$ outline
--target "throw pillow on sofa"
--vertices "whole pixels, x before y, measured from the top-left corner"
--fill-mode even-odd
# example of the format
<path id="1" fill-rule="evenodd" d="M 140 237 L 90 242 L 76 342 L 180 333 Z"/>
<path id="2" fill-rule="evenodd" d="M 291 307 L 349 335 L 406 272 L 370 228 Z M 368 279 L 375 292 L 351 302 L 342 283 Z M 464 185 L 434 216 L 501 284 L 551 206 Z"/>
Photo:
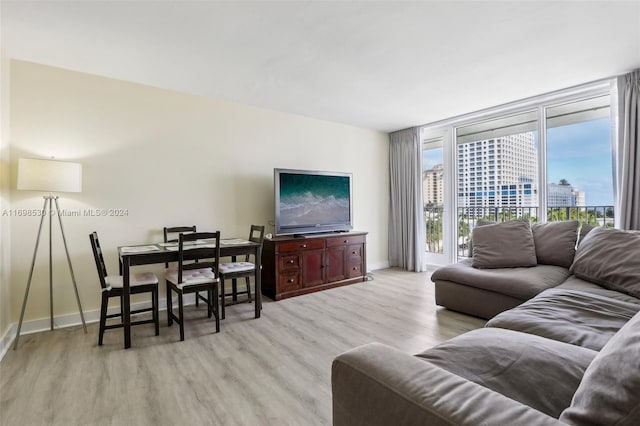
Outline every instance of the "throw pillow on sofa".
<path id="1" fill-rule="evenodd" d="M 596 283 L 608 289 L 618 291 L 640 299 L 640 232 L 597 227 L 590 231 L 578 246 L 573 263 L 569 271 L 579 278 Z"/>
<path id="2" fill-rule="evenodd" d="M 578 236 L 578 232 L 579 222 L 575 220 L 571 221 L 562 221 L 542 223 L 537 223 L 531 226 L 535 245 L 537 263 L 542 264 L 554 265 L 569 268 L 573 262 L 575 254 L 575 248 Z"/>
<path id="3" fill-rule="evenodd" d="M 485 226 L 486 225 L 496 224 L 499 222 L 482 219 L 478 219 L 476 222 L 475 227 Z M 469 257 L 473 257 L 473 239 L 471 234 L 468 239 Z"/>
<path id="4" fill-rule="evenodd" d="M 588 233 L 592 230 L 598 226 L 587 224 L 588 223 L 583 223 L 580 228 L 579 232 L 578 241 L 578 245 L 582 242 Z"/>
<path id="5" fill-rule="evenodd" d="M 473 245 L 473 257 L 472 266 L 476 268 L 500 268 L 536 266 L 537 262 L 534 240 L 529 221 L 514 220 L 491 225 L 487 225 L 474 228 L 472 233 Z"/>
<path id="6" fill-rule="evenodd" d="M 602 425 L 635 426 L 640 424 L 640 313 L 638 313 L 617 332 L 602 349 L 587 368 L 573 398 L 571 406 L 562 412 L 560 421 L 575 425 Z"/>

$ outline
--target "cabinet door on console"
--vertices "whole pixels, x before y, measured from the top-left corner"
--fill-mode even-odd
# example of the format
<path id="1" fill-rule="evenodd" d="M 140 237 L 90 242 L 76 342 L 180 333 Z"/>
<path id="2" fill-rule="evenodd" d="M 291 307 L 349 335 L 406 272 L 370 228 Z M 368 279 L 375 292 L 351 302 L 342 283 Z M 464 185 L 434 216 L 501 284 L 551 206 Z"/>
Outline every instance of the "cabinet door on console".
<path id="1" fill-rule="evenodd" d="M 302 252 L 303 261 L 302 274 L 303 274 L 302 283 L 304 287 L 313 287 L 324 283 L 324 250 L 309 250 Z"/>
<path id="2" fill-rule="evenodd" d="M 345 269 L 345 248 L 342 246 L 336 246 L 332 247 L 328 247 L 327 251 L 326 268 L 326 276 L 327 282 L 333 282 L 342 280 L 346 278 Z"/>

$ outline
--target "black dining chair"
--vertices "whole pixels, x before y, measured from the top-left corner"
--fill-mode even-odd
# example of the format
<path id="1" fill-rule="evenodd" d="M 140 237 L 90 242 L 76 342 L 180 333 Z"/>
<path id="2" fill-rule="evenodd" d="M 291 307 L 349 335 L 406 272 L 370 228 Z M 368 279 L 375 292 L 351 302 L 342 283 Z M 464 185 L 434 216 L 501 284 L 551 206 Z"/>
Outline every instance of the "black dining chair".
<path id="1" fill-rule="evenodd" d="M 191 226 L 182 226 L 164 227 L 163 229 L 164 243 L 178 243 L 178 235 L 181 233 L 192 233 L 197 231 L 196 225 Z M 199 300 L 202 299 L 196 291 L 195 300 L 195 304 L 197 308 L 199 305 Z M 170 268 L 169 262 L 165 262 L 165 268 Z M 177 265 L 172 268 L 177 268 Z"/>
<path id="2" fill-rule="evenodd" d="M 180 340 L 184 341 L 184 303 L 183 298 L 184 294 L 203 292 L 207 292 L 207 298 L 200 296 L 207 304 L 208 318 L 215 317 L 216 332 L 220 331 L 220 319 L 218 303 L 218 286 L 219 280 L 218 276 L 220 253 L 220 231 L 214 232 L 204 232 L 180 233 L 178 240 L 178 268 L 168 268 L 165 274 L 166 284 L 168 325 L 172 326 L 174 320 L 180 325 Z M 178 315 L 176 316 L 173 311 L 172 292 L 178 295 Z"/>
<path id="3" fill-rule="evenodd" d="M 104 333 L 106 329 L 120 328 L 124 326 L 122 322 L 123 292 L 123 277 L 119 275 L 109 275 L 105 264 L 102 249 L 98 237 L 97 232 L 93 232 L 89 235 L 102 292 L 98 345 L 102 345 Z M 151 293 L 151 307 L 131 311 L 131 315 L 147 312 L 152 312 L 152 319 L 148 320 L 132 321 L 130 325 L 155 324 L 155 335 L 159 335 L 158 296 L 158 280 L 156 275 L 151 272 L 138 272 L 130 274 L 130 294 Z M 112 314 L 107 314 L 108 306 L 108 302 L 110 297 L 118 297 L 120 300 L 120 312 Z M 120 323 L 106 325 L 107 318 L 114 318 L 120 317 Z"/>
<path id="4" fill-rule="evenodd" d="M 227 304 L 226 297 L 231 296 L 233 301 L 237 301 L 237 294 L 247 294 L 248 302 L 252 302 L 250 281 L 250 277 L 255 276 L 255 269 L 257 264 L 261 269 L 261 259 L 254 259 L 254 263 L 250 262 L 250 255 L 246 255 L 244 261 L 236 261 L 220 264 L 219 274 L 221 285 L 221 307 L 222 305 L 221 316 L 225 320 L 225 308 Z M 249 237 L 249 241 L 258 243 L 262 246 L 264 239 L 264 234 L 265 226 L 251 225 Z M 245 278 L 245 291 L 239 292 L 237 290 L 236 280 L 240 278 Z M 233 279 L 231 294 L 227 294 L 225 288 L 225 279 Z"/>

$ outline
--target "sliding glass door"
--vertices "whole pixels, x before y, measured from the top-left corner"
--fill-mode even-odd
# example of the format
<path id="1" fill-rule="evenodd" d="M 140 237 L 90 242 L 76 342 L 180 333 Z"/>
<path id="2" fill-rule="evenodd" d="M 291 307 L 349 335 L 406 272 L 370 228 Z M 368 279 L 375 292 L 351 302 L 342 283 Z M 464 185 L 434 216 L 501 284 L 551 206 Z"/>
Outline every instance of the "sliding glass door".
<path id="1" fill-rule="evenodd" d="M 427 265 L 441 265 L 452 261 L 454 256 L 452 247 L 451 224 L 448 212 L 454 207 L 451 198 L 450 170 L 452 161 L 450 153 L 446 148 L 450 146 L 449 132 L 440 129 L 423 132 L 423 149 L 422 153 L 423 173 L 422 179 L 423 185 L 423 206 L 425 225 L 425 239 L 426 261 Z"/>

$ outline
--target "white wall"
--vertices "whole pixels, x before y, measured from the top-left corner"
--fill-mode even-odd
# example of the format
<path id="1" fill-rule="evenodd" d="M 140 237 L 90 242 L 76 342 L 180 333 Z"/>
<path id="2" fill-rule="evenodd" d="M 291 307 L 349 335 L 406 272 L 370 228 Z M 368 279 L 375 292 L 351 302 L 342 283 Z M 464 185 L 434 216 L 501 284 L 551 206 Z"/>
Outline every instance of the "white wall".
<path id="1" fill-rule="evenodd" d="M 22 157 L 48 158 L 81 162 L 84 168 L 83 193 L 60 194 L 61 208 L 81 216 L 68 216 L 63 219 L 84 311 L 96 310 L 99 306 L 99 286 L 87 234 L 94 230 L 99 233 L 110 272 L 117 273 L 116 245 L 161 241 L 161 227 L 168 225 L 197 225 L 199 229 L 220 229 L 224 237 L 245 236 L 251 223 L 266 224 L 274 219 L 273 168 L 277 167 L 352 172 L 354 176 L 354 229 L 368 231 L 368 261 L 370 268 L 387 266 L 388 176 L 388 134 L 244 105 L 197 97 L 130 83 L 19 61 L 11 61 L 11 201 L 13 209 L 41 209 L 43 194 L 15 190 L 18 159 Z M 17 323 L 39 221 L 38 217 L 12 217 L 11 222 L 11 321 Z M 77 312 L 59 232 L 54 225 L 54 302 L 56 316 Z M 41 245 L 25 320 L 48 317 L 48 263 L 46 238 Z M 114 209 L 127 209 L 126 217 L 91 217 L 83 214 L 85 209 Z"/>

